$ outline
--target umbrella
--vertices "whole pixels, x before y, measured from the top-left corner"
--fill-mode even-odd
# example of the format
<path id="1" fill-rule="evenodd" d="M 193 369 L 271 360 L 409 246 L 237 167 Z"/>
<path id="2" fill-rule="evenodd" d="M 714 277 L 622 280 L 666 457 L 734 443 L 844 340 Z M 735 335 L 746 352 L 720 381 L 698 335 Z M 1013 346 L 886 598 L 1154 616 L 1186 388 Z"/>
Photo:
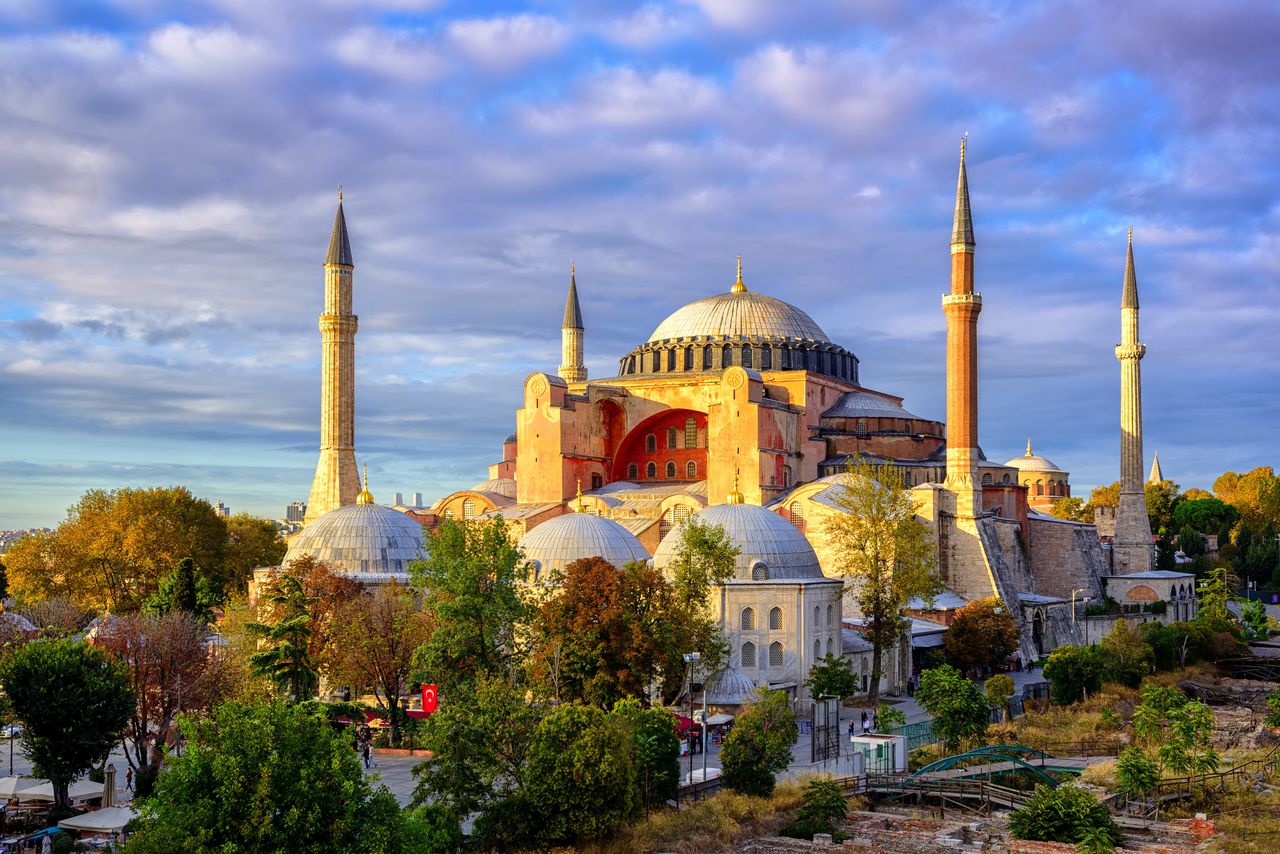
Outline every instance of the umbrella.
<path id="1" fill-rule="evenodd" d="M 63 829 L 101 833 L 109 833 L 122 830 L 127 824 L 137 816 L 137 810 L 130 805 L 108 807 L 65 819 L 59 822 L 58 826 Z"/>
<path id="2" fill-rule="evenodd" d="M 15 791 L 12 796 L 21 801 L 31 800 L 52 802 L 54 800 L 53 785 L 50 781 L 33 781 L 38 784 Z M 87 779 L 74 782 L 69 786 L 68 796 L 71 801 L 81 801 L 103 796 L 104 786 L 100 783 L 95 783 Z"/>
<path id="3" fill-rule="evenodd" d="M 108 808 L 116 805 L 116 768 L 114 763 L 110 763 L 105 770 L 101 808 Z"/>

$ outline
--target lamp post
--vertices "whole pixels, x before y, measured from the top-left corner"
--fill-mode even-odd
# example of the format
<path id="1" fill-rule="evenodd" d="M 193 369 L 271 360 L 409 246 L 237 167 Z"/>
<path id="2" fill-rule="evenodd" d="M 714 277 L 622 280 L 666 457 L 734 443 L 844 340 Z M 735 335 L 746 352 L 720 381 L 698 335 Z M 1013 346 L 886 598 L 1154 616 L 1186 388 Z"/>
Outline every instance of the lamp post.
<path id="1" fill-rule="evenodd" d="M 1076 598 L 1078 593 L 1084 592 L 1087 588 L 1078 588 L 1071 591 L 1072 615 L 1072 620 L 1073 624 L 1076 623 Z"/>
<path id="2" fill-rule="evenodd" d="M 682 655 L 687 667 L 687 703 L 689 711 L 690 727 L 689 733 L 686 739 L 690 746 L 689 757 L 689 785 L 693 785 L 693 754 L 691 749 L 692 745 L 693 707 L 693 676 L 697 664 L 702 660 L 699 652 L 691 652 Z"/>

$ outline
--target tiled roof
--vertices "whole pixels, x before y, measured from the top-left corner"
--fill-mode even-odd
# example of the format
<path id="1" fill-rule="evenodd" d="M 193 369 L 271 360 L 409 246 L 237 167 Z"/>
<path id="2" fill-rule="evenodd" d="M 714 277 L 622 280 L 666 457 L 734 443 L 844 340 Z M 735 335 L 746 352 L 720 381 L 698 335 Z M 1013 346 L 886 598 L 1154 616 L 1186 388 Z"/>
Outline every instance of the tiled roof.
<path id="1" fill-rule="evenodd" d="M 723 504 L 704 508 L 692 516 L 700 522 L 722 526 L 731 542 L 740 549 L 735 564 L 735 578 L 740 581 L 753 581 L 753 564 L 761 560 L 767 567 L 769 580 L 824 579 L 816 554 L 806 538 L 795 526 L 777 514 L 761 506 L 748 504 Z M 663 570 L 673 561 L 680 542 L 679 528 L 674 528 L 662 541 L 654 555 L 654 566 Z"/>
<path id="2" fill-rule="evenodd" d="M 408 564 L 424 557 L 423 530 L 420 524 L 404 513 L 376 504 L 353 504 L 334 509 L 308 524 L 291 540 L 282 565 L 287 566 L 290 562 L 308 554 L 337 572 L 357 575 L 402 574 L 407 572 Z"/>
<path id="3" fill-rule="evenodd" d="M 586 512 L 576 512 L 554 518 L 536 526 L 520 539 L 519 545 L 528 560 L 538 562 L 543 573 L 562 568 L 573 561 L 585 558 L 602 557 L 617 568 L 634 561 L 649 561 L 649 555 L 636 537 L 618 522 Z"/>
<path id="4" fill-rule="evenodd" d="M 685 305 L 666 318 L 647 340 L 654 342 L 682 338 L 708 337 L 717 338 L 756 337 L 797 339 L 829 343 L 829 338 L 812 318 L 802 310 L 778 299 L 761 294 L 745 291 L 740 293 L 723 293 Z"/>

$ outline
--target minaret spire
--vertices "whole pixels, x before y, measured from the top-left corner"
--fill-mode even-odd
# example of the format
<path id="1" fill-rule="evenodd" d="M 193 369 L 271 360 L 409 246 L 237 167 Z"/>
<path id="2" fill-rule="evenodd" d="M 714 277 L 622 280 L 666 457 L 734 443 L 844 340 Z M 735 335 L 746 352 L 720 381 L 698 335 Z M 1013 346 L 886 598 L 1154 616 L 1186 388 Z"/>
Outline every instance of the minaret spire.
<path id="1" fill-rule="evenodd" d="M 322 339 L 322 378 L 320 454 L 307 507 L 305 523 L 333 509 L 355 502 L 360 491 L 360 482 L 354 452 L 354 342 L 359 320 L 353 312 L 352 284 L 354 267 L 343 207 L 343 192 L 340 186 L 338 204 L 324 265 L 325 285 L 324 309 L 318 321 Z"/>
<path id="2" fill-rule="evenodd" d="M 1121 422 L 1120 491 L 1112 549 L 1113 573 L 1120 574 L 1149 571 L 1153 567 L 1154 551 L 1143 483 L 1143 436 L 1140 363 L 1145 354 L 1145 346 L 1139 341 L 1139 307 L 1132 241 L 1132 228 L 1129 228 L 1128 242 L 1121 308 L 1121 342 L 1114 350 L 1121 367 L 1120 418 Z"/>
<path id="3" fill-rule="evenodd" d="M 575 265 L 571 260 L 570 279 L 562 327 L 562 363 L 559 368 L 558 373 L 561 378 L 570 383 L 583 382 L 587 379 L 587 370 L 584 363 L 584 324 L 576 287 L 576 272 Z"/>
<path id="4" fill-rule="evenodd" d="M 966 164 L 967 136 L 962 136 L 960 147 L 960 161 L 955 208 L 953 220 L 952 251 L 955 252 L 957 246 L 965 246 L 970 253 L 975 246 Z"/>
<path id="5" fill-rule="evenodd" d="M 1160 483 L 1165 480 L 1159 460 L 1158 453 L 1153 453 L 1153 461 L 1147 483 Z"/>

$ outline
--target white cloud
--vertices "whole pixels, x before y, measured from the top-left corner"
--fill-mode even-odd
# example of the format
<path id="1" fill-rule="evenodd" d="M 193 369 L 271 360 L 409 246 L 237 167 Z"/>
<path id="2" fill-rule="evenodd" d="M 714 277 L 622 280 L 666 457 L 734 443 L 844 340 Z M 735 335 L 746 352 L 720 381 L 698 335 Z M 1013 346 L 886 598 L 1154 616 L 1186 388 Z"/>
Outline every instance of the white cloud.
<path id="1" fill-rule="evenodd" d="M 459 52 L 476 64 L 489 70 L 501 72 L 514 70 L 532 61 L 558 52 L 569 38 L 569 30 L 565 25 L 551 17 L 525 14 L 515 16 L 453 21 L 447 28 L 448 38 Z"/>
<path id="2" fill-rule="evenodd" d="M 676 69 L 663 69 L 647 74 L 628 68 L 615 68 L 596 73 L 581 84 L 572 101 L 542 108 L 531 108 L 524 114 L 527 124 L 536 131 L 572 133 L 590 125 L 630 129 L 654 129 L 680 123 L 711 121 L 721 106 L 722 94 L 716 83 Z"/>
<path id="3" fill-rule="evenodd" d="M 444 73 L 446 66 L 433 45 L 423 36 L 419 34 L 368 27 L 360 27 L 349 32 L 335 43 L 335 54 L 348 66 L 371 71 L 386 77 L 403 82 L 420 84 L 434 80 Z"/>
<path id="4" fill-rule="evenodd" d="M 639 50 L 647 50 L 687 35 L 693 31 L 696 22 L 691 14 L 684 12 L 677 12 L 667 7 L 653 4 L 647 4 L 626 17 L 613 19 L 604 24 L 601 29 L 604 35 L 615 43 Z"/>
<path id="5" fill-rule="evenodd" d="M 164 69 L 196 77 L 237 77 L 251 73 L 273 62 L 273 54 L 265 41 L 257 37 L 241 34 L 227 25 L 204 28 L 174 23 L 153 31 L 146 40 L 152 62 Z"/>

